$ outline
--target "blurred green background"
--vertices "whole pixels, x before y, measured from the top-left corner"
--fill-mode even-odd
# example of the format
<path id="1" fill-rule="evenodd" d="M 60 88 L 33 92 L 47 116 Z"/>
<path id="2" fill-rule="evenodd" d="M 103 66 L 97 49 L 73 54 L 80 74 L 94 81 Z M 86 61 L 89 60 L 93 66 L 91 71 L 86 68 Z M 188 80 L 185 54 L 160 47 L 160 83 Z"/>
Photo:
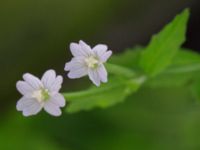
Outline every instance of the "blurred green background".
<path id="1" fill-rule="evenodd" d="M 21 113 L 16 111 L 16 103 L 20 96 L 15 87 L 16 81 L 21 79 L 23 73 L 29 72 L 41 77 L 44 71 L 51 68 L 66 77 L 66 74 L 63 70 L 65 62 L 70 60 L 71 55 L 68 48 L 71 41 L 76 42 L 81 39 L 92 45 L 100 43 L 108 44 L 110 49 L 115 53 L 120 53 L 126 48 L 141 44 L 146 45 L 151 35 L 157 32 L 179 12 L 184 8 L 188 7 L 191 8 L 191 17 L 185 47 L 200 50 L 199 40 L 200 38 L 200 5 L 199 0 L 99 0 L 9 0 L 0 0 L 0 68 L 1 66 L 0 78 L 1 92 L 0 97 L 0 150 L 92 150 L 200 150 L 200 109 L 199 104 L 189 94 L 187 89 L 181 88 L 175 88 L 151 89 L 143 88 L 136 94 L 131 96 L 123 103 L 107 109 L 98 109 L 88 112 L 82 112 L 74 114 L 68 114 L 64 112 L 62 116 L 58 118 L 54 118 L 43 112 L 34 117 L 24 118 Z M 65 78 L 64 86 L 62 91 L 71 91 L 79 89 L 90 83 L 87 78 L 79 80 L 75 80 L 71 81 Z"/>

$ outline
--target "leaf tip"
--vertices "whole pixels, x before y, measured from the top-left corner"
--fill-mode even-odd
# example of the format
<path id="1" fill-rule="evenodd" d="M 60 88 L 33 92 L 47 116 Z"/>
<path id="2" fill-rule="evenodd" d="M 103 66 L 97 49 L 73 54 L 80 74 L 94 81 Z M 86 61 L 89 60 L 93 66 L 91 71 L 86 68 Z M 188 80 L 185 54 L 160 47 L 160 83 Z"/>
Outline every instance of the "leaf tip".
<path id="1" fill-rule="evenodd" d="M 190 8 L 185 8 L 180 15 L 183 15 L 186 19 L 187 21 L 190 15 Z"/>

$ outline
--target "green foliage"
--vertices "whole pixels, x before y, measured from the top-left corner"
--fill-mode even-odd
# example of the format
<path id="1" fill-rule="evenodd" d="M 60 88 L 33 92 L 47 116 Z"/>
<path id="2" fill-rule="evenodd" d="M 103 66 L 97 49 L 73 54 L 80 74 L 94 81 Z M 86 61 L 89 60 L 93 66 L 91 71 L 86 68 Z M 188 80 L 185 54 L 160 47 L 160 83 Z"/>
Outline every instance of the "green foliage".
<path id="1" fill-rule="evenodd" d="M 76 112 L 82 110 L 89 110 L 95 107 L 99 107 L 104 108 L 111 106 L 117 103 L 121 102 L 126 99 L 125 98 L 138 89 L 142 82 L 142 79 L 137 79 L 127 80 L 119 78 L 111 78 L 109 82 L 97 88 L 95 87 L 93 87 L 85 91 L 71 93 L 67 93 L 63 96 L 67 97 L 70 104 L 67 109 L 68 112 Z"/>
<path id="2" fill-rule="evenodd" d="M 176 16 L 174 20 L 165 27 L 161 32 L 154 36 L 149 44 L 146 48 L 142 47 L 136 47 L 131 49 L 127 49 L 124 53 L 118 54 L 112 57 L 106 65 L 107 70 L 111 75 L 107 84 L 103 84 L 99 87 L 92 87 L 84 91 L 79 92 L 65 93 L 64 95 L 69 102 L 67 109 L 68 113 L 77 112 L 81 110 L 90 110 L 96 107 L 105 108 L 116 104 L 123 101 L 131 94 L 135 93 L 141 86 L 153 88 L 174 87 L 187 87 L 192 85 L 193 92 L 196 97 L 200 98 L 200 85 L 195 82 L 200 79 L 200 55 L 190 50 L 182 49 L 181 46 L 185 39 L 185 35 L 187 22 L 189 15 L 189 10 L 187 9 L 180 14 Z"/>
<path id="3" fill-rule="evenodd" d="M 147 74 L 151 76 L 155 76 L 163 71 L 170 65 L 171 61 L 176 54 L 178 50 L 185 40 L 185 37 L 186 25 L 189 15 L 189 11 L 190 10 L 186 9 L 181 14 L 176 16 L 174 20 L 165 27 L 164 28 L 161 32 L 156 35 L 152 37 L 152 39 L 147 47 L 144 52 L 142 56 L 140 61 L 140 65 Z"/>
<path id="4" fill-rule="evenodd" d="M 191 92 L 194 98 L 199 102 L 200 102 L 200 77 L 198 80 L 191 85 Z"/>
<path id="5" fill-rule="evenodd" d="M 159 75 L 155 77 L 148 79 L 144 86 L 156 88 L 161 87 L 170 87 L 174 86 L 177 87 L 186 86 L 189 84 L 194 82 L 199 78 L 200 74 L 200 56 L 199 54 L 188 49 L 179 49 L 178 52 L 172 60 L 171 65 L 164 71 Z M 110 62 L 123 66 L 129 67 L 129 69 L 132 69 L 140 71 L 138 68 L 139 61 L 141 56 L 144 49 L 144 47 L 136 47 L 136 48 L 127 50 L 123 53 L 122 54 L 113 56 Z M 131 58 L 134 58 L 132 62 L 131 64 Z"/>
<path id="6" fill-rule="evenodd" d="M 164 72 L 173 73 L 179 73 L 194 72 L 200 70 L 200 55 L 198 53 L 194 52 L 191 51 L 193 50 L 185 49 L 181 49 L 175 57 L 172 62 L 172 65 Z"/>
<path id="7" fill-rule="evenodd" d="M 120 65 L 121 66 L 127 67 L 133 70 L 139 70 L 139 66 L 138 64 L 141 56 L 141 52 L 144 48 L 140 46 L 138 46 L 133 48 L 127 49 L 122 53 L 115 55 L 114 55 L 109 59 L 109 63 L 116 64 Z"/>
<path id="8" fill-rule="evenodd" d="M 177 54 L 172 61 L 172 63 L 166 70 L 156 77 L 150 79 L 146 84 L 147 86 L 154 87 L 160 87 L 183 86 L 188 86 L 188 84 L 190 84 L 196 81 L 196 79 L 198 79 L 200 75 L 200 55 L 187 49 L 180 49 Z"/>
<path id="9" fill-rule="evenodd" d="M 145 84 L 146 85 L 144 86 L 157 88 L 160 87 L 182 86 L 186 85 L 191 82 L 196 80 L 200 75 L 200 56 L 199 54 L 188 49 L 179 49 L 178 52 L 173 59 L 171 65 L 164 71 L 159 75 L 155 77 L 149 79 Z M 125 52 L 118 55 L 113 56 L 110 62 L 123 66 L 129 67 L 129 69 L 131 69 L 138 70 L 138 66 L 140 58 L 144 49 L 144 47 L 137 47 L 135 48 L 126 50 Z M 132 62 L 131 63 L 131 58 L 134 58 Z"/>

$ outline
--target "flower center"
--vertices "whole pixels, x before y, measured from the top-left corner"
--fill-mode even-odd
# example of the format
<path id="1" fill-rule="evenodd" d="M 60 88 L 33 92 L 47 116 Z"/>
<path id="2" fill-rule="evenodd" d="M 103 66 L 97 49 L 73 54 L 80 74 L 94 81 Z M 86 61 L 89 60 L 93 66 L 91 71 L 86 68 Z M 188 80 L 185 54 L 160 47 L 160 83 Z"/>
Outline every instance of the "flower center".
<path id="1" fill-rule="evenodd" d="M 90 68 L 96 68 L 97 67 L 99 62 L 98 59 L 93 56 L 91 56 L 85 59 L 86 65 Z"/>
<path id="2" fill-rule="evenodd" d="M 48 100 L 50 96 L 49 93 L 48 89 L 40 88 L 42 89 L 33 92 L 32 97 L 36 99 L 37 99 L 37 101 L 41 103 L 42 102 Z"/>

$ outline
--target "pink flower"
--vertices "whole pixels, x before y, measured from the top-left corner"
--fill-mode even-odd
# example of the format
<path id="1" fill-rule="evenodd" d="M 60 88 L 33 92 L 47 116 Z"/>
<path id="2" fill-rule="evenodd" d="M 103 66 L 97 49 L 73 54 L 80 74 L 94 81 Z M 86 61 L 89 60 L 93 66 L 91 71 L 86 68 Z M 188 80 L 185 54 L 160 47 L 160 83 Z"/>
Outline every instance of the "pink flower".
<path id="1" fill-rule="evenodd" d="M 94 48 L 92 48 L 84 42 L 83 41 L 79 41 L 79 43 L 72 43 L 70 44 L 70 48 L 71 52 L 74 57 L 72 58 L 70 62 L 66 63 L 65 67 L 65 71 L 69 71 L 68 76 L 70 79 L 80 78 L 84 76 L 88 75 L 90 80 L 97 86 L 101 85 L 100 84 L 100 82 L 107 82 L 107 72 L 104 66 L 104 64 L 112 54 L 112 51 L 110 50 L 107 49 L 109 48 L 105 45 L 101 44 L 96 45 Z"/>
<path id="2" fill-rule="evenodd" d="M 56 76 L 56 74 L 54 70 L 49 70 L 44 73 L 44 74 L 41 80 L 34 76 L 28 73 L 24 74 L 23 77 L 24 81 L 18 81 L 16 85 L 17 89 L 23 96 L 17 103 L 16 107 L 18 111 L 22 111 L 24 116 L 28 116 L 35 115 L 40 112 L 43 108 L 48 113 L 54 116 L 60 116 L 61 112 L 60 107 L 64 107 L 65 105 L 65 100 L 62 94 L 59 93 L 63 80 L 62 76 Z"/>

